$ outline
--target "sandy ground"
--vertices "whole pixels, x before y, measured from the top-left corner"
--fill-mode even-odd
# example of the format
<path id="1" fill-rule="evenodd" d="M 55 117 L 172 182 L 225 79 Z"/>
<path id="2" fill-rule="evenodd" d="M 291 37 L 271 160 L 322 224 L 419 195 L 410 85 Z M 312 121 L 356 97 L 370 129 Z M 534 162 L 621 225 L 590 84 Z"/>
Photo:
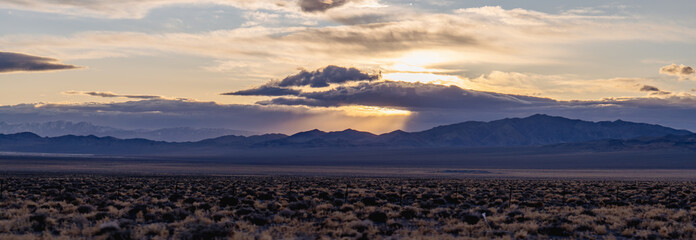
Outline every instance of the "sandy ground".
<path id="1" fill-rule="evenodd" d="M 396 177 L 495 178 L 585 179 L 645 180 L 696 180 L 696 170 L 690 169 L 543 169 L 481 169 L 429 167 L 331 166 L 266 165 L 250 165 L 213 162 L 199 162 L 168 160 L 101 159 L 97 160 L 75 159 L 0 159 L 0 171 L 6 174 L 13 173 L 96 173 L 119 174 L 170 175 L 295 175 L 318 176 L 347 176 Z"/>

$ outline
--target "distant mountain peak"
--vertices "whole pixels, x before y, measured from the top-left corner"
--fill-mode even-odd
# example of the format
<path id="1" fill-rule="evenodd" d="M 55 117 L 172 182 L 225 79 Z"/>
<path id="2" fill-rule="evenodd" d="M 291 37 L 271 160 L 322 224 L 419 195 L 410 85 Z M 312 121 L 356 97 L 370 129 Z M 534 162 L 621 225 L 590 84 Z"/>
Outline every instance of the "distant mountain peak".
<path id="1" fill-rule="evenodd" d="M 38 135 L 31 132 L 19 132 L 21 133 L 7 134 L 0 134 L 1 135 L 8 136 L 16 138 L 42 138 L 42 137 Z"/>
<path id="2" fill-rule="evenodd" d="M 374 135 L 374 134 L 369 132 L 356 130 L 352 129 L 349 128 L 341 131 L 333 132 L 329 132 L 331 133 L 348 134 L 365 134 Z"/>
<path id="3" fill-rule="evenodd" d="M 563 120 L 582 121 L 582 120 L 566 118 L 567 117 L 555 116 L 544 114 L 536 114 L 520 119 L 529 120 L 537 120 L 544 119 Z"/>
<path id="4" fill-rule="evenodd" d="M 393 131 L 385 134 L 405 134 L 409 132 L 406 132 L 400 129 L 396 130 Z"/>
<path id="5" fill-rule="evenodd" d="M 95 125 L 91 123 L 82 121 L 76 122 L 60 120 L 40 123 L 14 123 L 0 122 L 0 134 L 10 134 L 24 132 L 31 132 L 40 136 L 53 137 L 68 135 L 84 136 L 93 135 L 102 137 L 109 136 L 123 139 L 134 138 L 143 138 L 153 140 L 182 142 L 185 141 L 198 141 L 228 135 L 242 135 L 246 136 L 255 134 L 253 132 L 218 128 L 204 128 L 176 127 L 157 129 L 134 129 L 136 130 L 121 129 L 112 127 Z"/>
<path id="6" fill-rule="evenodd" d="M 316 129 L 311 130 L 302 132 L 299 132 L 289 136 L 289 138 L 298 139 L 310 139 L 327 134 L 326 132 Z"/>
<path id="7" fill-rule="evenodd" d="M 322 134 L 327 132 L 325 132 L 317 129 L 314 129 L 306 131 L 296 133 L 290 136 L 303 135 L 307 135 Z"/>
<path id="8" fill-rule="evenodd" d="M 534 114 L 526 118 L 552 118 L 556 116 L 551 116 L 546 114 L 536 113 L 538 114 Z"/>

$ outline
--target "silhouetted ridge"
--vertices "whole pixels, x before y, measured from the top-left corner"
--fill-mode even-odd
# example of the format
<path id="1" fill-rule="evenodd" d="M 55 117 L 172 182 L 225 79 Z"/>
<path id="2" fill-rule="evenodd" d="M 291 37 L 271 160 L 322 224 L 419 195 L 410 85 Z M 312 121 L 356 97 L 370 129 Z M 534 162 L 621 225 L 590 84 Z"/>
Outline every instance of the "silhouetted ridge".
<path id="1" fill-rule="evenodd" d="M 692 146 L 693 140 L 689 131 L 672 129 L 658 125 L 628 122 L 624 120 L 592 122 L 540 114 L 536 114 L 525 118 L 509 118 L 488 122 L 472 121 L 440 126 L 424 131 L 410 133 L 399 130 L 379 135 L 350 129 L 332 132 L 325 132 L 317 129 L 297 133 L 289 136 L 282 134 L 267 134 L 246 137 L 231 135 L 194 142 L 179 143 L 161 142 L 142 139 L 120 139 L 111 137 L 81 136 L 69 135 L 50 138 L 44 138 L 32 133 L 23 133 L 4 135 L 0 134 L 0 151 L 73 153 L 130 154 L 184 152 L 193 154 L 226 151 L 233 149 L 276 148 L 360 147 L 407 147 L 411 148 L 432 147 L 493 147 L 532 146 L 587 142 L 595 145 L 572 145 L 572 147 L 589 148 L 611 148 L 620 149 L 633 144 L 648 144 L 655 148 L 660 143 L 667 147 Z M 640 139 L 650 139 L 655 142 L 647 143 Z"/>
<path id="2" fill-rule="evenodd" d="M 536 114 L 526 118 L 509 118 L 488 122 L 477 122 L 473 121 L 437 127 L 432 129 L 411 134 L 425 140 L 431 146 L 517 146 L 540 145 L 574 142 L 581 142 L 602 139 L 627 139 L 645 136 L 663 136 L 671 134 L 678 135 L 690 134 L 690 131 L 678 130 L 657 125 L 621 121 L 607 122 L 592 122 L 545 115 L 541 114 Z"/>

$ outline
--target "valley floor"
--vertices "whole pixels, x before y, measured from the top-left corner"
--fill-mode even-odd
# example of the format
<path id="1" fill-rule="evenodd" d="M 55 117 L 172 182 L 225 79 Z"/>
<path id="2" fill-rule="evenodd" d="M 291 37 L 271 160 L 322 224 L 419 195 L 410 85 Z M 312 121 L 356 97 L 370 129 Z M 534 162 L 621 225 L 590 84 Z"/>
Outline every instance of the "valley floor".
<path id="1" fill-rule="evenodd" d="M 292 162 L 282 163 L 260 163 L 254 164 L 219 161 L 193 160 L 118 158 L 75 158 L 71 157 L 55 158 L 51 157 L 45 158 L 32 157 L 28 158 L 0 158 L 0 174 L 65 173 L 150 175 L 197 175 L 220 176 L 304 176 L 373 177 L 466 178 L 515 179 L 534 179 L 629 180 L 696 180 L 696 169 L 688 168 L 679 169 L 673 168 L 658 168 L 654 169 L 634 168 L 629 164 L 624 168 L 581 168 L 577 169 L 559 168 L 535 168 L 533 164 L 525 168 L 519 168 L 469 167 L 465 164 L 453 164 L 447 167 L 442 164 L 428 165 L 396 165 L 392 166 L 380 165 L 334 165 L 326 164 L 322 165 L 300 164 Z"/>

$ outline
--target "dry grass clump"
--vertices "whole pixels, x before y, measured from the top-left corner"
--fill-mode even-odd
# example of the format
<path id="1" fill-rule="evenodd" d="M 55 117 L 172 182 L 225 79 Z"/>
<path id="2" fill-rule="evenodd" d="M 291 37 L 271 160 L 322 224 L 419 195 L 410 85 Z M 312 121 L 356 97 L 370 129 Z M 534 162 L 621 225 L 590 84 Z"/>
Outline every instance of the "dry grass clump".
<path id="1" fill-rule="evenodd" d="M 694 224 L 696 193 L 691 182 L 645 182 L 464 179 L 356 178 L 296 177 L 210 177 L 170 176 L 164 177 L 84 175 L 16 175 L 0 177 L 0 239 L 64 239 L 85 238 L 108 239 L 307 239 L 398 239 L 405 238 L 428 239 L 490 238 L 511 239 L 564 238 L 596 239 L 628 238 L 649 239 L 670 238 L 695 239 L 696 235 Z"/>

